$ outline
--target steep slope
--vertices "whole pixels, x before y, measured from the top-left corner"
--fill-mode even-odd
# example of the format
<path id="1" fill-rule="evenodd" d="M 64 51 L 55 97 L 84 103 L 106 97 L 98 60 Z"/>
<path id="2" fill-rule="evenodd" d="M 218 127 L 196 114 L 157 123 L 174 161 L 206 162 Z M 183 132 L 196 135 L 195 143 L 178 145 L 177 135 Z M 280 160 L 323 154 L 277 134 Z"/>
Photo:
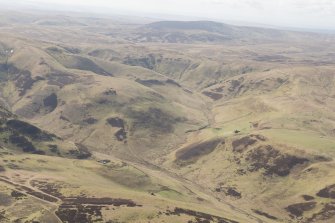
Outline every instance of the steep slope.
<path id="1" fill-rule="evenodd" d="M 205 116 L 199 109 L 204 103 L 195 99 L 192 92 L 188 91 L 176 82 L 169 78 L 153 71 L 131 67 L 122 64 L 103 61 L 69 52 L 63 48 L 46 46 L 41 48 L 37 47 L 26 46 L 24 42 L 18 42 L 16 46 L 6 47 L 15 51 L 2 65 L 2 97 L 7 105 L 17 114 L 62 137 L 85 145 L 97 151 L 103 151 L 107 153 L 116 153 L 129 159 L 137 159 L 142 156 L 147 157 L 157 157 L 173 148 L 184 140 L 184 132 L 204 125 L 207 121 Z M 25 60 L 32 52 L 35 56 L 29 60 Z M 120 120 L 121 124 L 113 124 L 114 120 Z M 193 113 L 193 117 L 187 117 L 187 113 Z M 83 66 L 77 61 L 82 60 Z M 97 146 L 96 141 L 101 142 Z"/>

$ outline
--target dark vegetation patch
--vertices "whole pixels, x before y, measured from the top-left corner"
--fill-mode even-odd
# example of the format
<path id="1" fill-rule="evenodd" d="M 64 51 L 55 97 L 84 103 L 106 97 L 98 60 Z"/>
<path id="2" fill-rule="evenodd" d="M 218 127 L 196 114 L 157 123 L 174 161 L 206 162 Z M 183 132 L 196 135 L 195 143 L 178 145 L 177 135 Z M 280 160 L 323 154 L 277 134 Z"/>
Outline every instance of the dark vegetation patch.
<path id="1" fill-rule="evenodd" d="M 22 186 L 19 187 L 19 188 L 24 191 L 28 194 L 38 198 L 49 202 L 53 202 L 54 203 L 58 201 L 59 200 L 54 197 L 38 191 L 36 191 L 28 187 Z"/>
<path id="2" fill-rule="evenodd" d="M 253 212 L 257 214 L 273 220 L 277 220 L 278 218 L 267 213 L 259 210 L 253 210 Z"/>
<path id="3" fill-rule="evenodd" d="M 76 189 L 79 187 L 64 182 L 58 181 L 60 182 L 51 182 L 47 180 L 37 180 L 37 179 L 31 181 L 31 185 L 36 188 L 37 188 L 41 191 L 52 196 L 60 199 L 62 200 L 66 197 L 61 193 L 61 189 L 65 188 L 68 189 L 68 188 L 72 189 Z"/>
<path id="4" fill-rule="evenodd" d="M 305 203 L 300 203 L 289 205 L 289 206 L 285 208 L 292 216 L 298 217 L 302 216 L 305 211 L 313 210 L 312 209 L 316 207 L 316 202 L 307 202 Z"/>
<path id="5" fill-rule="evenodd" d="M 5 170 L 6 169 L 2 166 L 0 166 L 0 172 L 4 172 Z"/>
<path id="6" fill-rule="evenodd" d="M 37 151 L 37 149 L 35 147 L 26 137 L 14 134 L 9 137 L 9 142 L 18 147 L 22 149 L 23 152 L 29 153 L 33 153 Z"/>
<path id="7" fill-rule="evenodd" d="M 63 50 L 61 48 L 53 46 L 54 47 L 50 47 L 46 48 L 46 50 L 52 53 L 63 53 Z"/>
<path id="8" fill-rule="evenodd" d="M 197 129 L 193 129 L 185 131 L 185 133 L 188 133 L 200 131 L 205 129 L 209 127 L 209 125 L 205 125 L 205 126 L 200 127 Z"/>
<path id="9" fill-rule="evenodd" d="M 236 198 L 240 198 L 242 197 L 241 193 L 236 190 L 235 188 L 229 187 L 228 187 L 225 192 L 225 193 L 227 196 L 231 196 Z"/>
<path id="10" fill-rule="evenodd" d="M 121 128 L 113 135 L 117 138 L 118 141 L 125 141 L 127 138 L 127 133 L 125 129 L 125 123 L 123 119 L 116 117 L 111 118 L 107 119 L 107 124 L 108 124 L 113 127 L 117 128 Z"/>
<path id="11" fill-rule="evenodd" d="M 250 135 L 250 136 L 255 138 L 260 141 L 266 141 L 267 139 L 265 136 L 256 134 L 254 134 Z"/>
<path id="12" fill-rule="evenodd" d="M 205 92 L 201 92 L 206 96 L 209 97 L 213 100 L 215 101 L 220 99 L 224 96 L 222 94 L 214 92 L 208 91 L 203 91 Z"/>
<path id="13" fill-rule="evenodd" d="M 218 93 L 223 93 L 224 91 L 224 90 L 223 86 L 219 87 L 218 87 L 214 89 L 211 90 Z"/>
<path id="14" fill-rule="evenodd" d="M 166 211 L 165 215 L 175 215 L 179 216 L 182 214 L 190 216 L 195 217 L 196 221 L 196 223 L 203 222 L 201 223 L 207 222 L 211 222 L 230 223 L 239 223 L 236 221 L 225 218 L 209 214 L 201 212 L 176 207 L 173 211 L 170 210 Z"/>
<path id="15" fill-rule="evenodd" d="M 221 192 L 219 193 L 223 192 L 226 196 L 229 196 L 239 199 L 243 196 L 242 195 L 240 192 L 239 193 L 235 187 L 224 187 L 220 186 L 215 189 L 216 192 Z"/>
<path id="16" fill-rule="evenodd" d="M 97 65 L 96 63 L 89 59 L 84 57 L 76 56 L 75 57 L 71 57 L 71 63 L 67 64 L 65 64 L 65 67 L 72 69 L 76 69 L 90 71 L 97 74 L 105 76 L 112 76 L 112 74 L 106 71 Z"/>
<path id="17" fill-rule="evenodd" d="M 52 94 L 44 98 L 43 101 L 44 106 L 47 108 L 48 112 L 51 112 L 55 110 L 58 104 L 58 99 L 56 94 L 54 93 L 52 93 Z"/>
<path id="18" fill-rule="evenodd" d="M 8 119 L 13 117 L 14 115 L 9 111 L 5 108 L 1 106 L 0 107 L 0 124 L 4 124 L 7 120 Z"/>
<path id="19" fill-rule="evenodd" d="M 331 185 L 324 188 L 319 191 L 316 195 L 320 197 L 327 198 L 335 199 L 335 184 L 333 185 Z"/>
<path id="20" fill-rule="evenodd" d="M 47 75 L 48 81 L 49 79 L 48 83 L 49 85 L 53 85 L 61 87 L 61 88 L 67 85 L 75 83 L 75 77 L 74 77 L 70 74 L 69 74 L 59 71 L 54 70 L 54 71 Z"/>
<path id="21" fill-rule="evenodd" d="M 14 190 L 11 192 L 11 196 L 17 200 L 20 200 L 28 196 L 18 191 Z"/>
<path id="22" fill-rule="evenodd" d="M 162 86 L 168 84 L 173 85 L 177 87 L 182 87 L 179 83 L 171 79 L 168 79 L 164 81 L 165 80 L 150 79 L 146 80 L 136 79 L 136 83 L 137 82 L 145 86 L 150 87 L 155 85 Z"/>
<path id="23" fill-rule="evenodd" d="M 32 180 L 32 186 L 37 188 L 47 194 L 53 198 L 59 198 L 62 202 L 57 211 L 56 212 L 57 216 L 64 222 L 75 223 L 84 223 L 99 222 L 103 221 L 101 211 L 101 209 L 105 208 L 109 208 L 109 206 L 115 206 L 119 207 L 123 206 L 128 207 L 138 207 L 142 206 L 135 203 L 135 202 L 129 199 L 107 198 L 109 197 L 101 198 L 91 197 L 87 197 L 87 195 L 83 194 L 77 197 L 65 197 L 60 191 L 60 189 L 65 188 L 79 188 L 76 186 L 70 185 L 66 183 L 60 182 L 49 182 L 46 180 Z"/>
<path id="24" fill-rule="evenodd" d="M 31 89 L 35 82 L 40 81 L 37 79 L 38 80 L 34 79 L 31 78 L 31 73 L 29 71 L 25 71 L 21 73 L 15 81 L 15 85 L 18 89 L 19 87 L 19 96 L 21 96 L 25 95 L 28 90 Z"/>
<path id="25" fill-rule="evenodd" d="M 99 198 L 81 197 L 67 197 L 63 199 L 65 205 L 86 205 L 84 204 L 92 205 L 108 205 L 119 206 L 133 207 L 142 206 L 135 203 L 135 202 L 129 199 L 113 198 L 109 198 L 107 197 L 103 198 Z"/>
<path id="26" fill-rule="evenodd" d="M 123 141 L 127 139 L 127 133 L 124 129 L 120 129 L 114 134 L 118 141 Z"/>
<path id="27" fill-rule="evenodd" d="M 46 152 L 41 150 L 36 150 L 38 151 L 33 152 L 33 154 L 40 155 L 46 155 Z"/>
<path id="28" fill-rule="evenodd" d="M 233 141 L 232 143 L 232 147 L 234 152 L 238 152 L 240 153 L 245 151 L 246 149 L 247 151 L 248 146 L 250 146 L 256 143 L 257 141 L 257 139 L 256 139 L 251 136 L 246 136 L 239 139 Z"/>
<path id="29" fill-rule="evenodd" d="M 6 216 L 5 218 L 6 212 L 5 210 L 0 210 L 0 222 L 5 221 L 3 222 L 8 222 L 9 220 Z"/>
<path id="30" fill-rule="evenodd" d="M 92 117 L 91 117 L 84 119 L 83 122 L 90 125 L 96 124 L 98 121 L 98 120 Z"/>
<path id="31" fill-rule="evenodd" d="M 164 85 L 166 84 L 162 81 L 154 79 L 146 80 L 136 79 L 136 83 L 137 82 L 145 86 L 149 86 L 148 87 L 155 85 Z"/>
<path id="32" fill-rule="evenodd" d="M 126 114 L 129 118 L 133 120 L 132 125 L 133 130 L 140 129 L 148 129 L 154 132 L 155 133 L 170 133 L 174 131 L 174 124 L 185 120 L 183 118 L 175 117 L 168 113 L 158 108 L 155 108 L 151 107 L 146 111 L 127 110 Z"/>
<path id="33" fill-rule="evenodd" d="M 25 70 L 21 70 L 11 64 L 0 64 L 0 79 L 4 81 L 12 80 L 19 91 L 19 96 L 21 96 L 25 95 L 28 90 L 31 89 L 34 84 L 39 81 L 44 79 L 40 77 L 36 77 L 35 79 L 32 79 L 31 74 L 29 71 Z"/>
<path id="34" fill-rule="evenodd" d="M 179 83 L 171 79 L 169 79 L 165 81 L 167 82 L 165 83 L 169 84 L 174 85 L 178 87 L 182 87 Z"/>
<path id="35" fill-rule="evenodd" d="M 231 80 L 227 82 L 230 84 L 230 85 L 228 89 L 228 91 L 232 92 L 233 91 L 237 91 L 235 90 L 240 89 L 241 82 L 245 79 L 240 79 L 242 80 Z"/>
<path id="36" fill-rule="evenodd" d="M 152 70 L 155 68 L 156 62 L 155 56 L 152 54 L 150 54 L 145 57 L 136 58 L 130 57 L 126 57 L 123 61 L 123 63 L 132 66 L 139 66 Z"/>
<path id="37" fill-rule="evenodd" d="M 117 93 L 115 89 L 111 88 L 106 90 L 102 93 L 105 95 L 110 96 L 117 95 Z"/>
<path id="38" fill-rule="evenodd" d="M 290 172 L 296 165 L 303 164 L 309 161 L 308 159 L 288 154 L 283 154 L 278 150 L 269 145 L 265 146 L 259 146 L 258 148 L 254 149 L 248 153 L 246 160 L 251 162 L 249 169 L 249 171 L 257 171 L 261 169 L 265 169 L 265 175 L 268 176 L 276 175 L 281 176 L 287 176 Z"/>
<path id="39" fill-rule="evenodd" d="M 333 160 L 331 157 L 327 157 L 320 155 L 316 155 L 313 157 L 315 161 L 320 162 L 329 162 Z"/>
<path id="40" fill-rule="evenodd" d="M 31 73 L 28 71 L 17 71 L 19 72 L 15 74 L 10 79 L 14 80 L 15 86 L 18 88 L 19 92 L 19 96 L 21 96 L 25 95 L 27 91 L 31 89 L 34 84 L 39 81 L 44 80 L 44 78 L 40 77 L 39 76 L 34 79 L 31 77 Z M 13 75 L 12 73 L 11 75 Z"/>
<path id="41" fill-rule="evenodd" d="M 77 48 L 72 47 L 62 46 L 63 48 L 64 49 L 68 52 L 73 54 L 77 54 L 81 53 L 81 50 Z"/>
<path id="42" fill-rule="evenodd" d="M 61 154 L 59 150 L 57 145 L 48 145 L 48 146 L 50 150 L 50 152 L 54 153 L 60 156 Z"/>
<path id="43" fill-rule="evenodd" d="M 19 71 L 16 67 L 9 63 L 1 63 L 0 66 L 0 75 L 1 81 L 8 81 L 11 77 L 13 75 L 19 73 Z"/>
<path id="44" fill-rule="evenodd" d="M 115 118 L 111 118 L 107 119 L 107 123 L 113 127 L 121 128 L 123 129 L 125 128 L 125 124 L 123 119 L 116 117 Z"/>
<path id="45" fill-rule="evenodd" d="M 12 163 L 8 163 L 7 166 L 10 170 L 11 169 L 17 170 L 21 169 L 21 167 L 11 162 Z"/>
<path id="46" fill-rule="evenodd" d="M 40 199 L 50 202 L 57 202 L 58 200 L 54 197 L 49 195 L 35 190 L 29 187 L 28 187 L 14 183 L 2 177 L 1 176 L 0 181 L 1 181 L 11 185 L 15 187 L 16 189 L 16 190 L 25 192 L 25 193 Z"/>
<path id="47" fill-rule="evenodd" d="M 335 217 L 335 203 L 332 202 L 332 203 L 325 204 L 321 211 L 312 215 L 313 216 L 305 221 L 307 222 L 317 222 L 332 219 Z"/>
<path id="48" fill-rule="evenodd" d="M 91 157 L 92 155 L 89 151 L 89 149 L 85 146 L 79 143 L 76 143 L 76 145 L 77 149 L 75 150 L 69 150 L 69 154 L 76 157 L 78 159 L 87 159 Z"/>
<path id="49" fill-rule="evenodd" d="M 117 59 L 121 56 L 120 55 L 118 52 L 111 49 L 96 49 L 94 50 L 89 52 L 88 55 L 94 57 L 98 57 L 98 58 L 102 56 L 103 55 L 107 55 L 111 57 L 110 60 L 112 61 L 113 59 Z"/>
<path id="50" fill-rule="evenodd" d="M 101 211 L 104 206 L 92 205 L 77 205 L 75 206 L 61 205 L 55 213 L 62 221 L 62 222 L 71 223 L 86 223 L 99 222 L 103 222 L 103 219 Z"/>
<path id="51" fill-rule="evenodd" d="M 109 208 L 109 206 L 115 206 L 119 207 L 120 206 L 131 207 L 142 206 L 137 204 L 133 201 L 128 199 L 102 198 L 98 198 L 76 197 L 69 197 L 63 199 L 63 203 L 61 204 L 55 214 L 64 222 L 73 223 L 84 223 L 99 222 L 103 221 L 103 217 L 101 211 L 104 208 Z"/>
<path id="52" fill-rule="evenodd" d="M 303 199 L 306 201 L 310 201 L 316 199 L 312 196 L 308 195 L 302 195 Z"/>
<path id="53" fill-rule="evenodd" d="M 224 143 L 224 139 L 215 139 L 210 141 L 202 142 L 197 144 L 193 144 L 184 148 L 180 150 L 176 153 L 176 162 L 181 165 L 186 165 L 191 162 L 195 162 L 197 159 L 214 151 L 219 144 Z"/>
<path id="54" fill-rule="evenodd" d="M 55 138 L 56 136 L 55 135 L 45 132 L 38 128 L 37 127 L 25 122 L 19 120 L 13 119 L 14 120 L 10 120 L 6 123 L 8 127 L 30 138 L 35 140 L 46 141 L 52 141 L 54 136 Z"/>
<path id="55" fill-rule="evenodd" d="M 61 114 L 60 119 L 67 122 L 71 122 L 68 118 L 63 115 L 62 116 Z"/>

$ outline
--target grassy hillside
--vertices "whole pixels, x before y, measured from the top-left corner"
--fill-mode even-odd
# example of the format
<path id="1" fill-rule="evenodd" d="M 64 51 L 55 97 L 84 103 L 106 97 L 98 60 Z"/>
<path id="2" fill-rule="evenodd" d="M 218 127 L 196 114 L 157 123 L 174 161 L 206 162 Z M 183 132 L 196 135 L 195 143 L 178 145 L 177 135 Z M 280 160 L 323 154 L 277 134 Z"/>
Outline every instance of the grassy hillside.
<path id="1" fill-rule="evenodd" d="M 0 222 L 222 222 L 226 223 L 279 222 L 333 222 L 335 218 L 334 196 L 335 120 L 335 72 L 334 35 L 315 34 L 236 26 L 205 21 L 191 22 L 157 22 L 143 25 L 132 22 L 121 22 L 114 18 L 93 18 L 86 15 L 23 14 L 16 19 L 14 14 L 4 13 L 0 33 L 0 192 Z"/>

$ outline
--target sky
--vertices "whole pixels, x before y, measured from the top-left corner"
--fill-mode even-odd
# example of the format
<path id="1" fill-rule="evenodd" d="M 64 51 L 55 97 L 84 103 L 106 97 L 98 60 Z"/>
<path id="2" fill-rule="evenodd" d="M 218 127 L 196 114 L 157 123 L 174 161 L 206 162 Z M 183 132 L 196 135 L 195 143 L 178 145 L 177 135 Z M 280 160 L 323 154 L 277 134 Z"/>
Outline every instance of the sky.
<path id="1" fill-rule="evenodd" d="M 10 2 L 12 4 L 34 4 L 38 3 L 40 7 L 46 7 L 52 5 L 56 8 L 60 8 L 68 10 L 99 11 L 107 13 L 114 13 L 151 16 L 152 15 L 169 18 L 168 19 L 174 18 L 204 19 L 220 21 L 232 21 L 284 27 L 306 28 L 317 29 L 328 29 L 335 30 L 335 0 L 0 0 L 0 5 Z"/>

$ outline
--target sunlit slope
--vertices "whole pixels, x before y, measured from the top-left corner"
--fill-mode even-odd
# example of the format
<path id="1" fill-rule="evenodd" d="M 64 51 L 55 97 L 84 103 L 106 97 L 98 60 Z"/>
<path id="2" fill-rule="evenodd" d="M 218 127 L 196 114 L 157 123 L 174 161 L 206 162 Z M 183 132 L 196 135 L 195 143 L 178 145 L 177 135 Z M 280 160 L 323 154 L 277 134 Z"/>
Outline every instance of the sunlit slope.
<path id="1" fill-rule="evenodd" d="M 332 67 L 298 68 L 276 70 L 260 73 L 253 73 L 234 77 L 204 90 L 202 94 L 212 100 L 212 123 L 206 128 L 190 134 L 186 143 L 175 152 L 167 156 L 165 160 L 166 167 L 181 174 L 191 180 L 210 187 L 219 199 L 230 201 L 269 219 L 274 219 L 286 221 L 301 219 L 305 222 L 317 221 L 324 222 L 331 222 L 334 217 L 332 213 L 333 207 L 330 198 L 330 193 L 335 177 L 333 173 L 335 144 L 334 131 L 335 127 L 334 122 L 334 76 Z"/>
<path id="2" fill-rule="evenodd" d="M 329 35 L 258 29 L 203 22 L 188 23 L 172 22 L 147 25 L 117 22 L 112 19 L 67 16 L 58 19 L 57 15 L 44 16 L 22 15 L 19 20 L 5 19 L 0 29 L 0 96 L 5 118 L 1 121 L 0 143 L 2 147 L 0 160 L 1 198 L 0 219 L 9 222 L 22 217 L 24 221 L 61 222 L 200 222 L 334 222 L 334 160 L 335 142 L 334 37 Z M 30 214 L 20 213 L 16 210 L 29 210 Z"/>

